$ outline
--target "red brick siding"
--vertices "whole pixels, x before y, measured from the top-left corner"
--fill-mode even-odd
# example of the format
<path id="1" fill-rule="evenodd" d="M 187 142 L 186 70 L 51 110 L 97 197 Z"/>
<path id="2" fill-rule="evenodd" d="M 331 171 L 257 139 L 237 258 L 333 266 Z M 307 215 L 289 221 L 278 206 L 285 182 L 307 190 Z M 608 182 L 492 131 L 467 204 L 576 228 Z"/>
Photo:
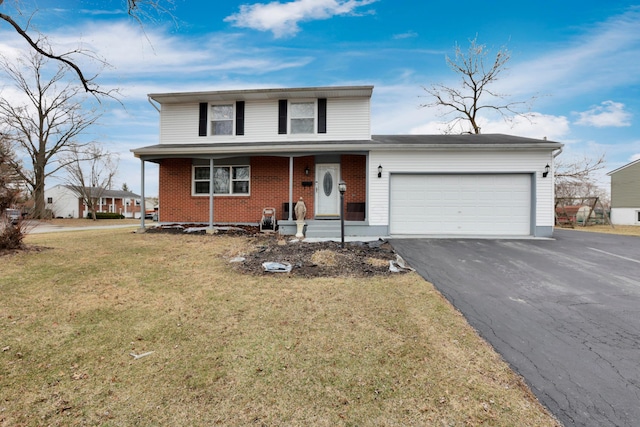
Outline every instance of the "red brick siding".
<path id="1" fill-rule="evenodd" d="M 341 158 L 341 175 L 347 186 L 347 190 L 344 197 L 345 203 L 356 202 L 366 202 L 366 157 L 362 155 L 343 155 Z"/>
<path id="2" fill-rule="evenodd" d="M 96 212 L 110 212 L 110 208 L 112 204 L 114 205 L 113 212 L 115 213 L 125 215 L 125 208 L 124 204 L 127 200 L 131 201 L 129 206 L 126 207 L 126 212 L 127 216 L 130 216 L 132 212 L 139 213 L 140 211 L 140 207 L 131 205 L 134 202 L 129 199 L 124 200 L 120 198 L 113 199 L 113 203 L 111 198 L 103 198 L 104 205 L 99 205 L 99 201 L 97 198 L 95 203 Z M 81 198 L 78 198 L 78 212 L 80 212 L 80 216 L 78 216 L 82 218 L 87 216 L 90 210 L 86 208 Z"/>
<path id="3" fill-rule="evenodd" d="M 251 157 L 250 165 L 251 169 L 250 196 L 214 196 L 214 222 L 219 223 L 256 223 L 260 221 L 263 208 L 270 207 L 275 208 L 278 220 L 283 217 L 282 204 L 289 201 L 289 157 Z M 192 159 L 167 159 L 160 162 L 159 175 L 160 186 L 159 197 L 159 219 L 163 222 L 209 222 L 209 196 L 192 196 Z M 294 158 L 293 199 L 294 205 L 301 196 L 306 203 L 309 219 L 313 216 L 314 209 L 315 171 L 314 156 Z M 364 202 L 366 193 L 366 156 L 349 155 L 343 157 L 342 173 L 348 188 L 345 201 Z M 303 181 L 311 181 L 312 185 L 308 187 L 301 186 Z M 308 166 L 310 175 L 304 174 Z"/>

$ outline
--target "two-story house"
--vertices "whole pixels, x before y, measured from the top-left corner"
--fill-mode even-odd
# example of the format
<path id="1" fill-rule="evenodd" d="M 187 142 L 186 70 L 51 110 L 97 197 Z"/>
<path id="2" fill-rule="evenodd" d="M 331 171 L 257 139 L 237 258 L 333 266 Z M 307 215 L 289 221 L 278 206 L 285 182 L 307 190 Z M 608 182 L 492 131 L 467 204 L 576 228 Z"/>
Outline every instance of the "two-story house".
<path id="1" fill-rule="evenodd" d="M 635 160 L 608 173 L 611 178 L 611 220 L 613 224 L 620 225 L 640 225 L 640 160 Z"/>
<path id="2" fill-rule="evenodd" d="M 551 236 L 554 222 L 553 205 L 553 151 L 563 146 L 557 142 L 501 135 L 371 135 L 371 106 L 372 86 L 293 88 L 154 94 L 148 96 L 160 114 L 160 144 L 131 150 L 141 161 L 143 176 L 145 161 L 159 164 L 159 220 L 163 222 L 216 223 L 259 223 L 264 208 L 275 208 L 281 232 L 295 234 L 293 207 L 301 196 L 307 205 L 308 236 L 337 222 L 340 212 L 339 181 L 345 182 L 344 204 L 346 221 L 345 234 L 360 236 L 415 235 L 490 235 Z"/>

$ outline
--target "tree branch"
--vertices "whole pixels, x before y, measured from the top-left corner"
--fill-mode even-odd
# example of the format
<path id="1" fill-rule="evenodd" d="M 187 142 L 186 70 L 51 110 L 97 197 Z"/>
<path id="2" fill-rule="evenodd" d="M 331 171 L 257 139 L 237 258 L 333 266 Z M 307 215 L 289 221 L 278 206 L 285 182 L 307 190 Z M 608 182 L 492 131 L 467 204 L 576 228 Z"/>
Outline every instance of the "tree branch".
<path id="1" fill-rule="evenodd" d="M 78 65 L 65 57 L 73 53 L 85 54 L 79 50 L 67 52 L 61 55 L 56 55 L 51 51 L 46 50 L 36 41 L 15 21 L 8 15 L 0 13 L 0 18 L 10 24 L 21 37 L 38 53 L 43 56 L 54 60 L 60 62 L 70 68 L 77 76 L 86 92 L 91 94 L 97 98 L 100 102 L 100 96 L 105 96 L 117 100 L 119 100 L 112 94 L 118 90 L 103 91 L 96 85 L 92 82 L 97 77 L 87 78 Z"/>

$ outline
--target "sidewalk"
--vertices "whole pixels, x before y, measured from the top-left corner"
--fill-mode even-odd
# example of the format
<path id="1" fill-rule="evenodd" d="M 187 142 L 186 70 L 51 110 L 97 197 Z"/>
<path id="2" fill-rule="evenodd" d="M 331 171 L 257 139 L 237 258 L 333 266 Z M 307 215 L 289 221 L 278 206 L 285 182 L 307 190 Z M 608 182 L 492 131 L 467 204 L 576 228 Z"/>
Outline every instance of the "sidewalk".
<path id="1" fill-rule="evenodd" d="M 85 226 L 65 226 L 42 221 L 32 220 L 28 220 L 24 225 L 25 234 L 37 234 L 57 232 L 79 231 L 86 230 L 115 229 L 140 227 L 139 221 L 136 223 L 129 222 L 125 224 L 118 224 L 100 225 L 98 220 L 95 224 L 92 222 Z"/>

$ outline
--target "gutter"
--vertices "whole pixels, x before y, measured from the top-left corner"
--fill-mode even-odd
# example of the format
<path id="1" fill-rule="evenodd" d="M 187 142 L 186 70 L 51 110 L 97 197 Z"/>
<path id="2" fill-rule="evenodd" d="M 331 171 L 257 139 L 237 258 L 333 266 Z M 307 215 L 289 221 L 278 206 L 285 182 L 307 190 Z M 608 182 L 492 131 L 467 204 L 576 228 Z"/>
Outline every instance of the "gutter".
<path id="1" fill-rule="evenodd" d="M 148 101 L 154 108 L 159 113 L 161 112 L 160 108 L 154 103 L 151 97 L 151 96 L 148 95 Z"/>
<path id="2" fill-rule="evenodd" d="M 221 144 L 217 145 L 205 144 L 178 144 L 167 146 L 159 145 L 134 149 L 129 150 L 137 157 L 144 156 L 180 154 L 184 155 L 193 154 L 254 154 L 333 152 L 393 150 L 394 151 L 438 151 L 461 150 L 484 151 L 512 151 L 535 150 L 546 150 L 556 147 L 542 146 L 538 144 L 521 144 L 517 146 L 466 144 L 443 144 L 423 145 L 401 144 L 383 144 L 375 145 L 342 142 L 338 143 L 300 144 L 290 144 L 272 143 L 256 145 L 232 144 Z"/>

